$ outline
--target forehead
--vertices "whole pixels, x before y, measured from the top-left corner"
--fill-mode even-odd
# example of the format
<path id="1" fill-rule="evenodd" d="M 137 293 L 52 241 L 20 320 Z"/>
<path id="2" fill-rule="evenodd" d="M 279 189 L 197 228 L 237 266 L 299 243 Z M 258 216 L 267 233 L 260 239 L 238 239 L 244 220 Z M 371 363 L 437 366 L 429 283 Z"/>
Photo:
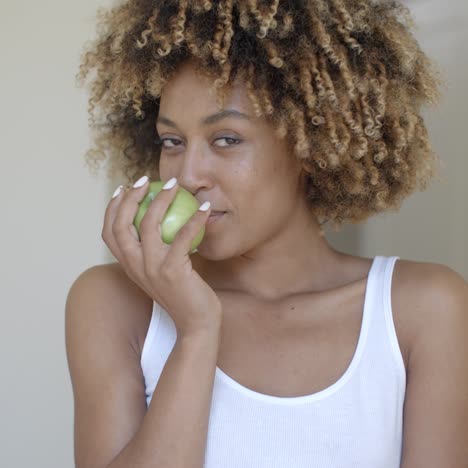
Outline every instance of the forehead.
<path id="1" fill-rule="evenodd" d="M 173 76 L 164 86 L 161 94 L 160 107 L 161 113 L 164 111 L 170 112 L 182 109 L 186 111 L 194 109 L 200 113 L 206 115 L 210 112 L 215 112 L 221 110 L 216 101 L 216 91 L 214 85 L 214 79 L 208 77 L 197 71 L 194 65 L 188 63 L 181 66 Z M 247 93 L 247 89 L 245 85 L 241 80 L 237 79 L 227 91 L 224 100 L 224 108 L 232 108 L 241 111 L 254 117 L 254 112 Z"/>

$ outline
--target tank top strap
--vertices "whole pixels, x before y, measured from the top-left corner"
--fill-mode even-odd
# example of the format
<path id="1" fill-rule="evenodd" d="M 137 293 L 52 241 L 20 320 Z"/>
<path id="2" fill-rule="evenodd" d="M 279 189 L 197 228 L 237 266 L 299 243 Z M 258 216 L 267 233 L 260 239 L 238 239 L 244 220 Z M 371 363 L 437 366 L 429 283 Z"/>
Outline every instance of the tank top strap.
<path id="1" fill-rule="evenodd" d="M 390 353 L 396 365 L 401 377 L 405 378 L 405 370 L 403 357 L 399 346 L 394 322 L 391 297 L 393 273 L 396 262 L 401 257 L 395 256 L 377 256 L 374 261 L 372 275 L 369 279 L 366 310 L 369 315 L 368 320 L 368 339 L 366 345 L 366 350 L 367 358 L 375 362 L 385 354 Z"/>

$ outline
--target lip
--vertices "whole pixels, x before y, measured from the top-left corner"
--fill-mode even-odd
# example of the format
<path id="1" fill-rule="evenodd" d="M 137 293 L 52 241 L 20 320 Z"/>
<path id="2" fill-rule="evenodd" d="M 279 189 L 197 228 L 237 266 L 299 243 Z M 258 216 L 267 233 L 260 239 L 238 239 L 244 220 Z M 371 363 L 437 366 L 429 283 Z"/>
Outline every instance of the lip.
<path id="1" fill-rule="evenodd" d="M 227 212 L 212 212 L 208 218 L 209 219 L 205 222 L 208 224 L 211 224 L 217 222 L 221 219 L 223 218 L 226 213 Z"/>

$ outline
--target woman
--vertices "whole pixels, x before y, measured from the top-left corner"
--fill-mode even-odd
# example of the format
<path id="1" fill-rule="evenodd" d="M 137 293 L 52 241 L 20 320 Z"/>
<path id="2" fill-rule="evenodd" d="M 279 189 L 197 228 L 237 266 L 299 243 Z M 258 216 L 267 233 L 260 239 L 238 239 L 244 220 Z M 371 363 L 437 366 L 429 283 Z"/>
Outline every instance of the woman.
<path id="1" fill-rule="evenodd" d="M 67 353 L 75 398 L 75 456 L 77 468 L 116 467 L 357 467 L 361 468 L 466 467 L 468 458 L 467 284 L 456 272 L 443 265 L 380 256 L 365 258 L 338 252 L 323 237 L 326 222 L 338 229 L 345 222 L 357 223 L 386 210 L 396 210 L 410 193 L 425 188 L 436 172 L 437 158 L 430 146 L 420 107 L 437 99 L 438 83 L 429 61 L 412 36 L 406 9 L 400 3 L 363 0 L 319 0 L 312 2 L 202 1 L 156 1 L 130 0 L 100 14 L 100 36 L 83 57 L 80 77 L 83 83 L 92 71 L 90 106 L 96 146 L 88 155 L 90 165 L 110 155 L 109 174 L 121 169 L 132 184 L 117 189 L 106 210 L 102 238 L 119 262 L 91 267 L 79 276 L 69 292 L 66 308 Z M 159 225 L 180 186 L 190 191 L 201 206 L 169 246 L 161 241 Z M 147 179 L 168 182 L 151 204 L 141 224 L 141 243 L 132 222 L 149 186 Z M 191 242 L 203 226 L 206 234 L 196 253 L 189 256 Z"/>

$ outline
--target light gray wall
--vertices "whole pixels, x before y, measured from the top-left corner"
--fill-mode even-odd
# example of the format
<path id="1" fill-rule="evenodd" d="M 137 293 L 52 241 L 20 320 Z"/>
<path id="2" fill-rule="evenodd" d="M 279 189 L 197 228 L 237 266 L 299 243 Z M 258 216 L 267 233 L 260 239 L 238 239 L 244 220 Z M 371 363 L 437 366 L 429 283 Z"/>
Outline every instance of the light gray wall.
<path id="1" fill-rule="evenodd" d="M 414 34 L 424 50 L 438 62 L 446 81 L 443 98 L 437 108 L 426 109 L 423 113 L 433 146 L 443 163 L 442 182 L 434 182 L 426 192 L 417 192 L 405 200 L 399 212 L 382 214 L 368 220 L 365 224 L 348 226 L 341 233 L 326 235 L 332 244 L 347 251 L 368 257 L 379 255 L 396 255 L 404 259 L 445 264 L 457 271 L 468 281 L 468 186 L 466 179 L 468 172 L 468 152 L 466 146 L 466 123 L 468 119 L 468 98 L 466 84 L 468 80 L 468 63 L 466 45 L 468 41 L 468 2 L 461 0 L 442 2 L 435 0 L 407 0 L 406 3 L 415 17 L 418 28 Z"/>
<path id="2" fill-rule="evenodd" d="M 37 1 L 1 0 L 0 7 L 0 104 L 0 152 L 2 176 L 0 187 L 1 218 L 0 267 L 0 356 L 1 361 L 0 412 L 0 468 L 73 468 L 73 413 L 72 390 L 66 362 L 64 332 L 64 304 L 69 287 L 80 272 L 92 265 L 105 262 L 106 252 L 100 238 L 103 211 L 108 195 L 108 183 L 101 178 L 93 178 L 83 166 L 82 156 L 88 144 L 85 92 L 76 90 L 74 78 L 81 46 L 94 31 L 93 17 L 97 2 L 90 0 L 71 1 L 57 0 Z"/>
<path id="3" fill-rule="evenodd" d="M 82 157 L 88 146 L 86 95 L 74 87 L 74 77 L 82 44 L 94 35 L 94 14 L 97 6 L 106 2 L 49 0 L 44 2 L 1 0 L 0 9 L 1 84 L 0 89 L 0 155 L 3 178 L 0 190 L 2 212 L 0 254 L 1 263 L 0 328 L 2 383 L 1 388 L 0 467 L 73 468 L 73 400 L 66 359 L 64 336 L 64 304 L 70 285 L 80 272 L 93 265 L 113 261 L 100 237 L 104 209 L 118 181 L 106 181 L 104 176 L 92 177 L 84 166 Z M 445 101 L 439 110 L 427 116 L 432 139 L 447 165 L 447 184 L 409 198 L 399 214 L 383 216 L 363 226 L 351 226 L 338 236 L 330 236 L 332 242 L 353 253 L 371 256 L 378 254 L 398 255 L 404 258 L 447 264 L 468 277 L 467 246 L 468 219 L 466 207 L 468 192 L 463 182 L 468 170 L 464 145 L 467 102 L 465 87 L 468 65 L 462 57 L 468 24 L 465 0 L 457 0 L 439 5 L 435 0 L 413 2 L 422 22 L 419 34 L 422 41 L 443 65 L 451 81 Z"/>

